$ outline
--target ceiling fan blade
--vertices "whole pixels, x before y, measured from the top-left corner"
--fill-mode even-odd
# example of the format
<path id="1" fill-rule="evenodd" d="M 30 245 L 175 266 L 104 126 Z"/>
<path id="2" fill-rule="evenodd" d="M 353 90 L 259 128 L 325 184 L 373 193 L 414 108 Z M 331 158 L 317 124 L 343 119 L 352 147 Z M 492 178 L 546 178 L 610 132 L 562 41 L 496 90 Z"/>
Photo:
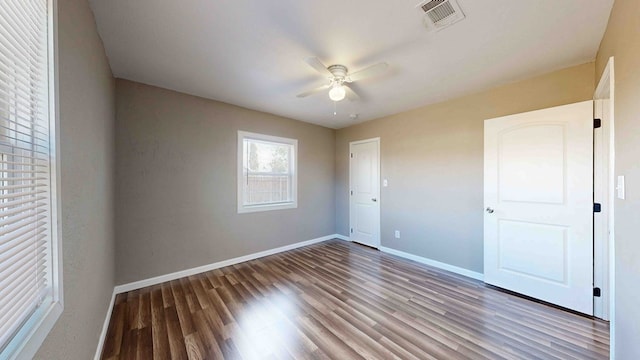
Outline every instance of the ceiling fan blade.
<path id="1" fill-rule="evenodd" d="M 368 67 L 364 69 L 351 74 L 347 78 L 349 82 L 353 82 L 361 80 L 367 78 L 379 75 L 383 73 L 387 70 L 389 65 L 385 61 Z"/>
<path id="2" fill-rule="evenodd" d="M 343 84 L 344 89 L 345 87 L 346 93 L 346 97 L 352 101 L 360 100 L 360 96 L 349 86 L 347 84 Z"/>
<path id="3" fill-rule="evenodd" d="M 303 98 L 314 94 L 319 92 L 324 91 L 330 88 L 331 86 L 332 85 L 328 84 L 317 88 L 301 93 L 296 96 L 299 98 Z"/>
<path id="4" fill-rule="evenodd" d="M 313 68 L 324 76 L 326 76 L 330 78 L 334 75 L 328 70 L 326 65 L 325 65 L 316 57 L 309 57 L 304 60 L 308 64 Z"/>

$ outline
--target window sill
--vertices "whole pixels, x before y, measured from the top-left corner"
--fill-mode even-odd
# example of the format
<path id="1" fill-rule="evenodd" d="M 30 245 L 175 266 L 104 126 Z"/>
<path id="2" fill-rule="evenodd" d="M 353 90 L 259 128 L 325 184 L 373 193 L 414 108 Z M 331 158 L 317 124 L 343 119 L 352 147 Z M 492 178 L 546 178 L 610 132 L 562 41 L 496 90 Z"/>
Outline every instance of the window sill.
<path id="1" fill-rule="evenodd" d="M 260 205 L 240 206 L 238 209 L 238 214 L 258 212 L 278 210 L 292 209 L 297 208 L 297 202 L 289 202 L 291 203 L 270 204 L 264 205 Z"/>
<path id="2" fill-rule="evenodd" d="M 63 305 L 59 302 L 54 302 L 46 308 L 38 310 L 26 323 L 13 339 L 8 344 L 4 351 L 0 353 L 0 359 L 14 360 L 15 359 L 29 359 L 33 358 L 59 318 L 63 311 Z"/>

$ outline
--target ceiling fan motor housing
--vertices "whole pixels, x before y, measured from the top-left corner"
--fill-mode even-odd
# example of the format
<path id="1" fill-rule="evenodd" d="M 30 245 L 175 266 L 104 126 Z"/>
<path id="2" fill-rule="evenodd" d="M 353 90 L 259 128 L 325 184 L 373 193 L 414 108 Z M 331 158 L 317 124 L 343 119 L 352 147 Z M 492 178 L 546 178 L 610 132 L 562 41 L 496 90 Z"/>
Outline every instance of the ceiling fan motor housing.
<path id="1" fill-rule="evenodd" d="M 342 65 L 332 65 L 328 67 L 328 70 L 333 74 L 335 81 L 339 82 L 343 82 L 346 78 L 348 71 L 347 67 Z"/>

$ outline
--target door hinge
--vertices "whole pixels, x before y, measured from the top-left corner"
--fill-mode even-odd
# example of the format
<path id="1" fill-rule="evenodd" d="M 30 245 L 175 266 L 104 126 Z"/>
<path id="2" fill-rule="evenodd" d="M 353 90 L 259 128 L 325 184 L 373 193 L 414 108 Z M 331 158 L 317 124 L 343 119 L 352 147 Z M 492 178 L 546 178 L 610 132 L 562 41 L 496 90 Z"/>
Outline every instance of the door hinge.
<path id="1" fill-rule="evenodd" d="M 350 233 L 353 233 L 353 228 L 350 228 Z"/>
<path id="2" fill-rule="evenodd" d="M 350 153 L 350 157 L 353 158 L 354 156 L 354 154 L 352 153 Z"/>
<path id="3" fill-rule="evenodd" d="M 353 195 L 353 190 L 351 190 L 350 193 L 350 195 Z"/>
<path id="4" fill-rule="evenodd" d="M 602 124 L 601 119 L 597 118 L 595 119 L 594 120 L 594 128 L 601 128 Z"/>
<path id="5" fill-rule="evenodd" d="M 601 297 L 601 289 L 597 287 L 593 289 L 593 296 L 596 297 Z"/>
<path id="6" fill-rule="evenodd" d="M 594 203 L 594 207 L 593 209 L 594 213 L 599 213 L 603 210 L 600 208 L 602 208 L 600 203 Z"/>

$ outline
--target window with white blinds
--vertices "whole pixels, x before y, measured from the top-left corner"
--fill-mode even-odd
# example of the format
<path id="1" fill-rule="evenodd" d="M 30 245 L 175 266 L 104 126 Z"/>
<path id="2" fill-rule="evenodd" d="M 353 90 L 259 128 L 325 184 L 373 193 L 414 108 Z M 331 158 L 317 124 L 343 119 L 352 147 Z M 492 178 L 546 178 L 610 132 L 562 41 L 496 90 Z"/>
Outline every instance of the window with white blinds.
<path id="1" fill-rule="evenodd" d="M 55 226 L 56 205 L 53 201 L 55 192 L 55 169 L 53 148 L 55 124 L 53 86 L 52 46 L 53 38 L 51 31 L 53 5 L 46 0 L 0 0 L 0 358 L 17 356 L 59 302 L 58 263 L 54 257 L 57 253 L 57 230 Z"/>
<path id="2" fill-rule="evenodd" d="M 292 208 L 297 207 L 297 172 L 296 168 L 297 140 L 260 134 L 238 131 L 238 212 L 241 213 Z"/>

